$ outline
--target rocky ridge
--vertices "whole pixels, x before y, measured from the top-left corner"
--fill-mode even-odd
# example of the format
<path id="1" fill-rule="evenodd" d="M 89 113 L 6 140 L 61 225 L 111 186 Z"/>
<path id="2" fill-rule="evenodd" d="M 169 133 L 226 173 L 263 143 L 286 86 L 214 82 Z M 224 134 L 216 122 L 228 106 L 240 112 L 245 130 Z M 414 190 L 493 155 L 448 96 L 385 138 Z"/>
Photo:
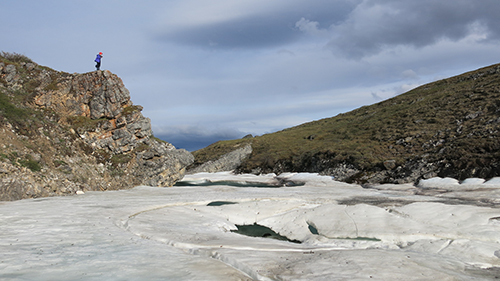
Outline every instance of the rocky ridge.
<path id="1" fill-rule="evenodd" d="M 185 150 L 178 150 L 171 144 L 155 138 L 152 133 L 150 120 L 141 114 L 142 107 L 132 103 L 129 92 L 119 77 L 109 71 L 97 71 L 81 74 L 71 74 L 57 71 L 38 65 L 24 56 L 4 53 L 0 58 L 0 129 L 2 133 L 0 139 L 0 200 L 12 200 L 45 196 L 72 194 L 92 190 L 112 190 L 128 188 L 138 185 L 161 186 L 170 186 L 183 177 L 186 167 L 193 162 L 193 156 Z"/>

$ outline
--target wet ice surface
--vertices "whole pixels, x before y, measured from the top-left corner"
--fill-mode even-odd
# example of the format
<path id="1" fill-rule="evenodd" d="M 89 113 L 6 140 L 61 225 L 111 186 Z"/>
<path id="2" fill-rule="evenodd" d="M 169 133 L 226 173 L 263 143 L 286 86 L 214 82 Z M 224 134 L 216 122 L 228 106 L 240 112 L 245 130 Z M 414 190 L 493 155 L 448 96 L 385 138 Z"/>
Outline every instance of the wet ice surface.
<path id="1" fill-rule="evenodd" d="M 332 280 L 490 280 L 500 276 L 500 183 L 497 178 L 489 181 L 474 178 L 461 183 L 451 179 L 433 179 L 422 182 L 416 187 L 412 185 L 395 185 L 361 186 L 335 182 L 331 178 L 308 174 L 265 175 L 261 176 L 245 175 L 235 176 L 228 173 L 206 174 L 186 175 L 185 183 L 239 181 L 239 186 L 210 184 L 205 186 L 182 186 L 170 188 L 137 187 L 130 190 L 106 192 L 89 192 L 84 195 L 26 200 L 0 203 L 0 280 L 7 280 Z M 236 233 L 237 225 L 255 225 L 264 226 L 261 238 Z M 300 243 L 274 239 L 275 234 Z M 266 189 L 266 185 L 283 187 Z"/>

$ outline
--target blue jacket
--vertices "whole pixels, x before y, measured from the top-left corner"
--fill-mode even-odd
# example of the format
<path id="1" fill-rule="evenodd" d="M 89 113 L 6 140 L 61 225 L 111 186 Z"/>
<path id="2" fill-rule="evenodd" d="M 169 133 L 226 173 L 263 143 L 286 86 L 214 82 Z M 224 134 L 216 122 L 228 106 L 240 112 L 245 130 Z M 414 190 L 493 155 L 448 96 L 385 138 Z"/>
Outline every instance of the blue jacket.
<path id="1" fill-rule="evenodd" d="M 96 62 L 100 63 L 101 61 L 101 55 L 98 54 L 95 60 L 95 62 Z"/>

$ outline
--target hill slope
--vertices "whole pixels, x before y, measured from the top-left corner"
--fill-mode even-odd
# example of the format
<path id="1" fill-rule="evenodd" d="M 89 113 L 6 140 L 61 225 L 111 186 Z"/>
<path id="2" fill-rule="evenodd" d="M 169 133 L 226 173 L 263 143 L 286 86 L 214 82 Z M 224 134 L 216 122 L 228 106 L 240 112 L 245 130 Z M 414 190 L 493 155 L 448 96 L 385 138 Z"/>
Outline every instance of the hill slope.
<path id="1" fill-rule="evenodd" d="M 132 103 L 128 91 L 119 77 L 108 71 L 95 71 L 83 74 L 58 72 L 46 67 L 38 65 L 22 55 L 6 53 L 1 53 L 0 61 L 0 200 L 9 200 L 56 195 L 73 194 L 78 191 L 97 190 L 111 190 L 129 188 L 139 185 L 164 186 L 172 185 L 184 176 L 184 168 L 193 161 L 192 155 L 184 150 L 178 150 L 170 144 L 159 140 L 152 136 L 150 120 L 141 114 L 142 107 Z"/>
<path id="2" fill-rule="evenodd" d="M 316 172 L 334 176 L 339 180 L 358 183 L 411 182 L 419 179 L 437 176 L 461 179 L 472 177 L 488 178 L 500 175 L 500 140 L 500 65 L 494 65 L 422 86 L 413 90 L 382 102 L 333 117 L 304 124 L 278 132 L 253 138 L 218 142 L 193 153 L 195 157 L 194 167 L 216 159 L 232 150 L 250 143 L 253 149 L 249 157 L 241 163 L 237 171 L 242 172 L 262 173 L 275 172 Z"/>

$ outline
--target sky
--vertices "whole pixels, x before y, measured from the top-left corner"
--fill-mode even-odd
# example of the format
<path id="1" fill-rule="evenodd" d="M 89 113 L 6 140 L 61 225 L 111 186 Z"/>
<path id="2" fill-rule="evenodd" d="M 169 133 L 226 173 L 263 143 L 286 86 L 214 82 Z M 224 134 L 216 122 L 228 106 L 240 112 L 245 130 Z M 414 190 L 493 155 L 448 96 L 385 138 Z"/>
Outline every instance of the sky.
<path id="1" fill-rule="evenodd" d="M 118 75 L 130 92 L 132 103 L 144 106 L 143 115 L 150 118 L 155 136 L 191 151 L 204 147 L 219 140 L 240 138 L 248 134 L 260 135 L 277 131 L 304 123 L 329 117 L 390 98 L 423 84 L 498 63 L 500 35 L 500 0 L 240 0 L 110 0 L 106 1 L 28 0 L 5 0 L 0 2 L 0 51 L 24 54 L 39 64 L 70 73 L 83 73 L 95 70 L 93 60 L 98 52 L 104 52 L 101 69 L 106 69 Z"/>

